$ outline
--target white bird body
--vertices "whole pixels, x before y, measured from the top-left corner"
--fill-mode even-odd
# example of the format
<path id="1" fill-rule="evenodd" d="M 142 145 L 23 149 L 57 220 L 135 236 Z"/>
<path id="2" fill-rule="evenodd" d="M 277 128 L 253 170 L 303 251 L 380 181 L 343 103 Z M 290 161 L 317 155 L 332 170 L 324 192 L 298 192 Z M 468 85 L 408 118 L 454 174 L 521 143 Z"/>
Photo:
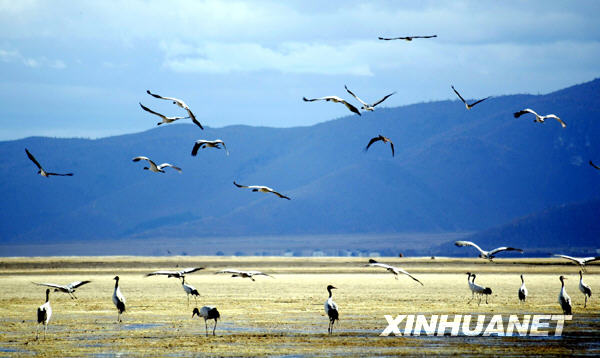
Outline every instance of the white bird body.
<path id="1" fill-rule="evenodd" d="M 158 173 L 165 173 L 164 168 L 169 167 L 174 169 L 181 173 L 182 169 L 178 167 L 172 165 L 168 163 L 163 163 L 159 165 L 157 165 L 151 160 L 147 157 L 143 156 L 139 156 L 132 159 L 133 162 L 137 162 L 141 160 L 144 160 L 148 162 L 150 166 L 148 167 L 144 167 L 143 169 Z"/>
<path id="2" fill-rule="evenodd" d="M 536 118 L 535 117 L 534 122 L 540 123 L 544 123 L 546 119 L 550 118 L 555 119 L 560 123 L 562 128 L 566 128 L 566 123 L 560 118 L 554 114 L 543 115 L 540 115 L 531 109 L 530 108 L 526 108 L 526 109 L 514 113 L 514 118 L 519 118 L 521 115 L 529 113 L 534 114 Z"/>
<path id="3" fill-rule="evenodd" d="M 571 315 L 572 314 L 572 310 L 571 299 L 567 293 L 564 284 L 564 278 L 565 277 L 561 276 L 559 278 L 561 282 L 561 289 L 559 293 L 558 299 L 558 303 L 560 304 L 563 311 L 563 314 L 567 315 Z"/>
<path id="4" fill-rule="evenodd" d="M 212 148 L 221 149 L 221 144 L 226 151 L 226 155 L 230 155 L 223 140 L 219 139 L 215 139 L 217 140 L 197 140 L 194 145 L 192 152 L 192 156 L 196 156 L 200 148 Z"/>
<path id="5" fill-rule="evenodd" d="M 560 254 L 556 254 L 552 256 L 561 257 L 567 259 L 576 263 L 585 271 L 585 267 L 584 267 L 587 263 L 600 260 L 600 256 L 592 257 L 585 257 L 581 258 L 577 257 L 573 257 L 565 255 Z"/>
<path id="6" fill-rule="evenodd" d="M 398 274 L 402 274 L 406 275 L 415 281 L 423 285 L 423 283 L 406 271 L 400 268 L 386 264 L 382 263 L 380 263 L 372 259 L 370 259 L 368 264 L 364 266 L 374 267 L 378 267 L 383 268 L 390 272 L 394 274 L 396 279 L 398 279 Z"/>
<path id="7" fill-rule="evenodd" d="M 124 296 L 121 292 L 119 285 L 119 277 L 115 276 L 114 280 L 116 281 L 112 297 L 112 300 L 118 311 L 118 322 L 121 322 L 120 315 L 126 310 L 125 307 L 126 300 Z"/>
<path id="8" fill-rule="evenodd" d="M 220 319 L 220 314 L 216 307 L 212 306 L 203 306 L 199 311 L 198 308 L 194 308 L 192 316 L 192 319 L 196 314 L 200 317 L 204 318 L 205 324 L 206 336 L 208 336 L 207 320 L 212 319 L 216 322 L 215 323 L 213 329 L 213 336 L 215 335 L 215 331 L 218 319 Z"/>
<path id="9" fill-rule="evenodd" d="M 51 318 L 52 314 L 52 309 L 49 300 L 50 289 L 46 289 L 46 299 L 45 303 L 38 307 L 37 312 L 37 320 L 38 324 L 36 328 L 36 339 L 40 338 L 39 337 L 39 324 L 44 324 L 44 340 L 46 337 L 47 327 Z"/>
<path id="10" fill-rule="evenodd" d="M 328 285 L 327 288 L 329 295 L 328 299 L 325 301 L 324 308 L 325 312 L 329 318 L 329 322 L 328 333 L 332 334 L 334 324 L 337 319 L 339 322 L 339 310 L 337 304 L 332 300 L 332 294 L 331 290 L 337 288 L 331 285 Z"/>
<path id="11" fill-rule="evenodd" d="M 355 99 L 359 101 L 362 105 L 361 109 L 363 109 L 367 111 L 374 111 L 375 107 L 376 106 L 384 101 L 389 97 L 396 93 L 397 92 L 394 92 L 385 96 L 381 99 L 373 104 L 369 104 L 365 102 L 362 100 L 351 91 L 348 89 L 346 85 L 345 84 L 345 88 L 348 93 L 352 95 Z"/>
<path id="12" fill-rule="evenodd" d="M 146 275 L 146 277 L 150 276 L 161 275 L 166 275 L 168 278 L 173 277 L 177 278 L 181 278 L 187 274 L 195 272 L 204 269 L 203 267 L 196 267 L 192 268 L 188 268 L 181 270 L 176 271 L 168 270 L 161 270 L 150 273 Z"/>
<path id="13" fill-rule="evenodd" d="M 92 282 L 87 280 L 85 281 L 78 281 L 72 282 L 66 285 L 62 285 L 51 283 L 40 283 L 32 282 L 35 284 L 54 288 L 54 292 L 58 292 L 58 291 L 69 294 L 72 299 L 77 299 L 74 295 L 75 289 L 81 286 L 90 282 Z"/>
<path id="14" fill-rule="evenodd" d="M 140 103 L 139 104 L 142 109 L 163 119 L 162 120 L 162 121 L 157 123 L 157 125 L 172 123 L 173 122 L 180 119 L 188 118 L 190 117 L 183 117 L 179 116 L 169 117 L 162 114 L 154 111 L 145 106 Z"/>
<path id="15" fill-rule="evenodd" d="M 456 241 L 455 244 L 457 247 L 471 246 L 477 249 L 480 253 L 479 257 L 487 259 L 491 261 L 495 256 L 498 253 L 502 251 L 517 251 L 523 253 L 523 250 L 521 249 L 509 247 L 501 247 L 488 251 L 483 250 L 479 246 L 474 243 L 470 241 Z"/>
<path id="16" fill-rule="evenodd" d="M 585 299 L 584 308 L 588 307 L 587 306 L 587 301 L 589 297 L 590 299 L 592 294 L 591 287 L 583 281 L 582 271 L 579 271 L 580 277 L 579 285 L 579 289 L 584 295 Z"/>
<path id="17" fill-rule="evenodd" d="M 291 200 L 290 198 L 280 193 L 275 191 L 271 188 L 266 186 L 250 185 L 252 186 L 241 185 L 237 183 L 234 181 L 233 183 L 236 187 L 241 188 L 246 188 L 250 189 L 254 192 L 272 193 L 276 195 L 281 198 L 288 199 L 286 200 Z"/>
<path id="18" fill-rule="evenodd" d="M 477 275 L 473 274 L 471 275 L 472 279 L 472 288 L 475 293 L 479 295 L 479 305 L 481 302 L 481 300 L 484 294 L 486 297 L 486 305 L 488 302 L 488 296 L 492 294 L 492 292 L 491 288 L 482 286 L 475 283 L 476 276 Z"/>
<path id="19" fill-rule="evenodd" d="M 359 110 L 351 104 L 345 100 L 337 96 L 325 96 L 325 97 L 310 99 L 303 97 L 303 101 L 310 102 L 324 100 L 329 102 L 330 101 L 336 103 L 341 103 L 345 105 L 350 111 L 359 115 L 360 116 L 361 114 Z"/>
<path id="20" fill-rule="evenodd" d="M 201 124 L 198 120 L 197 120 L 195 116 L 192 112 L 187 104 L 181 100 L 176 98 L 168 97 L 164 97 L 157 94 L 154 94 L 147 90 L 147 93 L 152 96 L 159 99 L 168 100 L 172 101 L 172 103 L 186 110 L 188 114 L 188 116 L 192 119 L 193 123 L 200 127 L 202 130 L 203 128 Z"/>
<path id="21" fill-rule="evenodd" d="M 249 278 L 253 281 L 255 281 L 254 276 L 267 276 L 273 278 L 275 278 L 265 273 L 258 271 L 245 271 L 233 269 L 225 269 L 214 273 L 219 274 L 223 273 L 232 274 L 232 277 L 236 277 Z"/>
<path id="22" fill-rule="evenodd" d="M 471 281 L 471 275 L 473 275 L 469 272 L 465 273 L 468 275 L 468 282 L 469 288 L 472 293 L 472 298 L 467 302 L 470 303 L 472 301 L 476 292 L 475 293 L 475 288 L 472 282 Z"/>
<path id="23" fill-rule="evenodd" d="M 527 298 L 528 294 L 528 291 L 525 285 L 523 275 L 519 276 L 521 277 L 522 284 L 519 289 L 518 294 L 519 300 L 523 302 L 525 302 Z"/>

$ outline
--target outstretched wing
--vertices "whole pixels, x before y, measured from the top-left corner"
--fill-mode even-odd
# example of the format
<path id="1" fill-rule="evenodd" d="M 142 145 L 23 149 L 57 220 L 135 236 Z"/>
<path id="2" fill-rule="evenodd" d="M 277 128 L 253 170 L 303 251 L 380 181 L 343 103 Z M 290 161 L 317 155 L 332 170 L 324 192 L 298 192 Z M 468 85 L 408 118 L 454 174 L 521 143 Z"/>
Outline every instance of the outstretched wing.
<path id="1" fill-rule="evenodd" d="M 186 107 L 186 110 L 193 123 L 200 127 L 202 130 L 204 129 L 200 122 L 197 120 L 195 116 L 190 109 Z"/>
<path id="2" fill-rule="evenodd" d="M 156 98 L 162 99 L 165 100 L 169 100 L 177 102 L 181 102 L 182 101 L 176 98 L 168 97 L 159 96 L 161 95 L 151 93 L 148 89 L 147 92 L 147 93 L 152 96 Z"/>
<path id="3" fill-rule="evenodd" d="M 176 166 L 172 165 L 168 163 L 163 163 L 159 165 L 156 167 L 160 170 L 166 167 L 169 167 L 174 169 L 178 171 L 178 172 L 182 172 L 182 169 Z"/>
<path id="4" fill-rule="evenodd" d="M 429 35 L 425 36 L 412 36 L 412 38 L 434 38 L 438 36 L 436 35 Z"/>
<path id="5" fill-rule="evenodd" d="M 592 167 L 598 170 L 600 170 L 600 167 L 596 165 L 590 160 L 589 163 Z"/>
<path id="6" fill-rule="evenodd" d="M 350 94 L 361 103 L 364 104 L 362 105 L 366 107 L 369 105 L 366 103 L 358 97 L 351 91 L 348 89 L 346 85 L 344 86 L 346 90 L 349 94 Z"/>
<path id="7" fill-rule="evenodd" d="M 160 117 L 164 119 L 166 119 L 168 118 L 164 115 L 159 113 L 152 110 L 147 107 L 146 107 L 140 103 L 139 104 L 142 109 L 150 113 Z"/>
<path id="8" fill-rule="evenodd" d="M 394 145 L 392 141 L 390 141 L 390 142 L 391 147 L 393 158 L 395 154 Z"/>
<path id="9" fill-rule="evenodd" d="M 595 256 L 597 257 L 587 257 L 583 259 L 585 263 L 587 263 L 600 260 L 600 256 Z"/>
<path id="10" fill-rule="evenodd" d="M 92 281 L 87 280 L 85 281 L 76 281 L 71 283 L 66 286 L 69 288 L 74 289 L 91 282 Z"/>
<path id="11" fill-rule="evenodd" d="M 160 270 L 150 273 L 146 274 L 146 277 L 157 275 L 176 275 L 180 272 L 176 271 Z"/>
<path id="12" fill-rule="evenodd" d="M 567 259 L 576 263 L 580 265 L 583 263 L 577 258 L 565 255 L 560 254 L 556 254 L 552 256 L 561 257 Z"/>
<path id="13" fill-rule="evenodd" d="M 397 92 L 394 92 L 385 96 L 381 99 L 373 104 L 372 106 L 374 107 L 386 100 L 386 99 L 396 93 Z"/>
<path id="14" fill-rule="evenodd" d="M 239 184 L 234 181 L 233 180 L 233 184 L 239 188 L 249 188 L 248 186 L 242 185 Z"/>
<path id="15" fill-rule="evenodd" d="M 244 271 L 237 270 L 231 269 L 226 269 L 219 271 L 215 272 L 215 274 L 227 273 L 230 274 L 236 274 L 238 275 L 244 273 Z"/>
<path id="16" fill-rule="evenodd" d="M 290 198 L 282 194 L 275 191 L 270 191 L 274 194 L 281 198 L 288 199 L 286 200 L 291 200 Z"/>
<path id="17" fill-rule="evenodd" d="M 46 172 L 46 175 L 51 176 L 72 176 L 75 174 L 71 173 L 63 173 L 65 174 L 58 173 Z"/>
<path id="18" fill-rule="evenodd" d="M 488 254 L 479 247 L 479 246 L 472 242 L 468 241 L 456 241 L 455 244 L 456 246 L 461 247 L 467 246 L 471 246 L 477 249 L 481 254 L 485 255 Z"/>
<path id="19" fill-rule="evenodd" d="M 532 109 L 526 108 L 526 109 L 518 111 L 513 114 L 515 118 L 519 118 L 522 115 L 529 113 L 533 114 L 537 116 L 538 114 L 534 111 Z"/>
<path id="20" fill-rule="evenodd" d="M 187 268 L 183 270 L 180 271 L 181 274 L 187 274 L 192 273 L 201 270 L 205 269 L 202 267 L 196 267 L 194 268 Z"/>
<path id="21" fill-rule="evenodd" d="M 41 165 L 39 163 L 33 155 L 29 152 L 27 148 L 25 150 L 28 157 L 39 169 L 42 169 Z"/>
<path id="22" fill-rule="evenodd" d="M 60 285 L 52 283 L 43 283 L 31 282 L 37 285 L 45 286 L 54 288 L 63 290 L 67 289 L 66 286 L 62 285 Z"/>
<path id="23" fill-rule="evenodd" d="M 381 137 L 375 137 L 371 139 L 367 145 L 364 150 L 367 151 L 371 145 L 377 141 L 381 140 Z"/>
<path id="24" fill-rule="evenodd" d="M 424 286 L 423 283 L 406 271 L 400 268 L 394 267 L 397 271 L 408 276 L 412 279 L 419 283 L 423 286 Z"/>
<path id="25" fill-rule="evenodd" d="M 489 252 L 490 255 L 493 255 L 499 252 L 504 251 L 517 251 L 521 253 L 523 253 L 523 250 L 518 248 L 508 247 L 500 247 L 495 249 L 494 249 Z"/>
<path id="26" fill-rule="evenodd" d="M 456 94 L 460 99 L 462 102 L 466 104 L 466 102 L 462 96 L 460 94 L 454 87 L 452 84 L 451 87 Z"/>
<path id="27" fill-rule="evenodd" d="M 484 98 L 477 101 L 471 104 L 470 103 L 470 107 L 476 106 L 475 105 L 480 103 L 492 97 L 490 96 L 485 98 Z"/>
<path id="28" fill-rule="evenodd" d="M 361 115 L 361 114 L 359 110 L 356 107 L 344 100 L 340 101 L 352 112 L 358 114 L 360 117 Z"/>
<path id="29" fill-rule="evenodd" d="M 557 116 L 553 114 L 548 114 L 550 115 L 546 115 L 545 118 L 551 118 L 555 119 L 561 124 L 562 128 L 565 128 L 567 126 L 565 122 Z"/>

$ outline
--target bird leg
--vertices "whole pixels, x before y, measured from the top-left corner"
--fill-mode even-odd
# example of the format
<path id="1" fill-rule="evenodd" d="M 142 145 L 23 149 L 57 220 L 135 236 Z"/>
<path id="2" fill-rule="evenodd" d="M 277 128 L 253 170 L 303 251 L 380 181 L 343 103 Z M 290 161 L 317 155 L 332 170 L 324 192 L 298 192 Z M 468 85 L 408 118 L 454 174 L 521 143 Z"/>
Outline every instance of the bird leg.
<path id="1" fill-rule="evenodd" d="M 36 326 L 36 340 L 40 339 L 39 338 L 39 322 Z"/>
<path id="2" fill-rule="evenodd" d="M 208 336 L 208 334 L 207 321 L 205 318 L 205 328 L 206 336 Z"/>
<path id="3" fill-rule="evenodd" d="M 215 319 L 215 323 L 213 329 L 213 336 L 215 336 L 215 332 L 217 324 L 217 319 Z"/>
<path id="4" fill-rule="evenodd" d="M 47 326 L 47 324 L 44 324 L 44 340 L 46 340 Z"/>
<path id="5" fill-rule="evenodd" d="M 585 299 L 584 307 L 585 309 L 587 305 L 587 301 L 588 297 L 587 295 L 584 295 Z"/>

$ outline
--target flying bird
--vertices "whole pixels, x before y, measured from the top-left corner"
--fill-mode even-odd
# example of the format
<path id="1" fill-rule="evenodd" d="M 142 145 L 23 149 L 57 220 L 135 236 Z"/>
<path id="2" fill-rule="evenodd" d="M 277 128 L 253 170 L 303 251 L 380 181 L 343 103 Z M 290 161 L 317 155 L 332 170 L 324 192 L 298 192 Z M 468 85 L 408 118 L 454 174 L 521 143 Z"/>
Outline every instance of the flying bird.
<path id="1" fill-rule="evenodd" d="M 339 313 L 337 304 L 332 300 L 332 294 L 331 289 L 338 289 L 331 285 L 327 285 L 327 289 L 329 296 L 324 305 L 324 309 L 329 319 L 328 333 L 331 335 L 333 331 L 333 327 L 336 320 L 340 321 L 339 320 Z"/>
<path id="2" fill-rule="evenodd" d="M 192 119 L 193 123 L 200 127 L 203 131 L 203 127 L 201 124 L 196 118 L 186 103 L 179 99 L 170 97 L 164 97 L 157 94 L 154 94 L 147 90 L 147 93 L 152 96 L 159 99 L 168 100 L 172 101 L 172 103 L 186 110 L 190 118 Z"/>
<path id="3" fill-rule="evenodd" d="M 176 271 L 165 270 L 161 270 L 150 273 L 147 274 L 146 277 L 158 275 L 165 275 L 169 278 L 171 277 L 180 278 L 184 277 L 187 274 L 195 272 L 204 269 L 203 267 L 195 267 L 193 268 L 187 268 L 182 270 Z"/>
<path id="4" fill-rule="evenodd" d="M 514 118 L 518 118 L 523 115 L 529 113 L 534 114 L 536 118 L 535 117 L 534 122 L 540 123 L 544 123 L 546 119 L 551 118 L 556 119 L 561 125 L 563 129 L 567 126 L 565 122 L 557 116 L 554 114 L 550 114 L 542 116 L 537 113 L 531 109 L 527 108 L 514 113 Z"/>
<path id="5" fill-rule="evenodd" d="M 585 271 L 585 266 L 587 263 L 600 260 L 600 256 L 592 257 L 582 257 L 584 258 L 577 257 L 573 257 L 565 255 L 560 254 L 556 254 L 552 256 L 565 258 L 566 259 L 572 261 L 576 263 Z"/>
<path id="6" fill-rule="evenodd" d="M 469 110 L 476 105 L 490 98 L 491 96 L 484 98 L 470 104 L 466 102 L 466 101 L 454 87 L 453 85 L 451 86 L 453 90 L 459 98 L 465 105 L 466 109 Z"/>
<path id="7" fill-rule="evenodd" d="M 383 40 L 387 41 L 392 40 L 399 40 L 412 41 L 413 39 L 422 38 L 426 39 L 429 38 L 434 38 L 438 36 L 436 35 L 428 35 L 426 36 L 414 36 L 396 37 L 390 38 L 382 37 L 378 37 L 379 40 Z"/>
<path id="8" fill-rule="evenodd" d="M 209 141 L 211 140 L 197 140 L 195 143 L 191 153 L 193 155 L 191 156 L 196 156 L 200 148 L 214 148 L 221 149 L 221 144 L 226 151 L 226 155 L 229 155 L 229 153 L 224 142 L 225 141 L 223 141 L 219 139 Z"/>
<path id="9" fill-rule="evenodd" d="M 212 319 L 216 322 L 215 323 L 213 329 L 213 336 L 215 335 L 215 331 L 217 323 L 217 321 L 220 317 L 220 314 L 216 307 L 210 306 L 203 306 L 199 311 L 197 307 L 193 309 L 192 319 L 196 314 L 200 319 L 200 317 L 204 318 L 205 322 L 206 337 L 208 335 L 207 320 Z"/>
<path id="10" fill-rule="evenodd" d="M 219 274 L 223 273 L 232 274 L 231 278 L 232 277 L 250 278 L 253 281 L 255 281 L 254 276 L 267 276 L 273 278 L 275 278 L 274 277 L 262 272 L 258 271 L 244 271 L 232 269 L 225 269 L 214 273 Z"/>
<path id="11" fill-rule="evenodd" d="M 50 289 L 46 289 L 46 299 L 45 303 L 38 307 L 37 312 L 37 320 L 38 324 L 36 327 L 36 341 L 39 337 L 39 324 L 44 324 L 44 340 L 46 337 L 47 327 L 49 323 L 50 319 L 52 315 L 52 309 L 50 305 L 49 299 Z"/>
<path id="12" fill-rule="evenodd" d="M 359 110 L 351 104 L 349 103 L 345 100 L 339 97 L 335 96 L 328 96 L 324 97 L 311 99 L 307 99 L 306 97 L 303 97 L 303 100 L 307 102 L 319 101 L 320 100 L 331 101 L 335 103 L 342 103 L 352 112 L 357 114 L 361 117 L 361 114 Z"/>
<path id="13" fill-rule="evenodd" d="M 143 169 L 158 173 L 158 172 L 162 173 L 166 172 L 162 169 L 166 167 L 171 167 L 181 173 L 182 169 L 178 167 L 172 165 L 168 163 L 163 163 L 157 166 L 154 162 L 147 157 L 143 156 L 139 156 L 132 159 L 133 162 L 137 162 L 141 160 L 147 160 L 150 165 L 150 167 L 144 167 Z"/>
<path id="14" fill-rule="evenodd" d="M 480 253 L 479 257 L 487 259 L 491 261 L 495 256 L 498 253 L 502 251 L 517 251 L 523 254 L 523 250 L 521 249 L 509 247 L 501 247 L 494 249 L 490 251 L 486 251 L 482 250 L 479 246 L 472 242 L 468 241 L 456 241 L 455 244 L 457 247 L 471 246 L 477 249 Z"/>
<path id="15" fill-rule="evenodd" d="M 59 174 L 61 173 L 54 173 L 45 171 L 33 155 L 29 152 L 27 148 L 25 150 L 28 157 L 39 169 L 37 173 L 44 177 L 49 178 L 47 177 L 54 176 L 73 176 L 73 173 Z"/>
<path id="16" fill-rule="evenodd" d="M 372 144 L 378 141 L 381 141 L 385 143 L 390 143 L 392 154 L 393 157 L 395 154 L 394 149 L 394 145 L 392 141 L 388 138 L 381 135 L 378 135 L 378 136 L 371 139 L 368 144 L 365 148 L 364 150 L 367 151 Z"/>
<path id="17" fill-rule="evenodd" d="M 571 297 L 567 294 L 564 284 L 565 277 L 561 275 L 559 279 L 561 282 L 561 289 L 559 293 L 558 299 L 558 303 L 559 303 L 563 311 L 563 314 L 567 315 L 571 315 L 572 313 Z"/>
<path id="18" fill-rule="evenodd" d="M 360 108 L 369 111 L 374 111 L 374 107 L 386 100 L 389 97 L 396 93 L 397 92 L 394 92 L 383 97 L 383 98 L 376 102 L 372 104 L 368 104 L 362 100 L 351 91 L 348 89 L 346 85 L 345 86 L 346 91 L 350 94 L 356 99 L 364 106 Z"/>
<path id="19" fill-rule="evenodd" d="M 66 285 L 62 285 L 51 283 L 39 283 L 33 282 L 34 284 L 44 286 L 55 288 L 54 289 L 55 292 L 61 292 L 69 294 L 69 295 L 72 299 L 76 299 L 75 294 L 74 296 L 75 289 L 81 286 L 91 282 L 91 281 L 87 280 L 85 281 L 77 281 L 70 283 Z"/>
<path id="20" fill-rule="evenodd" d="M 369 259 L 369 263 L 364 266 L 374 267 L 378 267 L 386 269 L 386 270 L 395 275 L 395 279 L 398 279 L 398 275 L 401 273 L 408 276 L 415 281 L 423 285 L 423 283 L 406 271 L 400 268 L 379 262 L 373 259 Z"/>
<path id="21" fill-rule="evenodd" d="M 590 160 L 589 163 L 592 167 L 598 170 L 600 170 L 600 167 L 596 165 Z"/>
<path id="22" fill-rule="evenodd" d="M 255 186 L 257 185 L 250 186 L 246 186 L 238 184 L 234 181 L 233 183 L 236 187 L 241 188 L 246 188 L 250 189 L 254 192 L 257 192 L 272 193 L 276 195 L 281 198 L 288 199 L 286 200 L 291 200 L 290 198 L 277 192 L 270 188 L 265 186 Z"/>
<path id="23" fill-rule="evenodd" d="M 163 119 L 162 120 L 162 121 L 157 123 L 157 125 L 160 125 L 164 123 L 170 123 L 180 119 L 190 118 L 188 117 L 175 116 L 177 117 L 169 117 L 162 114 L 154 111 L 145 106 L 140 103 L 139 103 L 142 109 Z"/>

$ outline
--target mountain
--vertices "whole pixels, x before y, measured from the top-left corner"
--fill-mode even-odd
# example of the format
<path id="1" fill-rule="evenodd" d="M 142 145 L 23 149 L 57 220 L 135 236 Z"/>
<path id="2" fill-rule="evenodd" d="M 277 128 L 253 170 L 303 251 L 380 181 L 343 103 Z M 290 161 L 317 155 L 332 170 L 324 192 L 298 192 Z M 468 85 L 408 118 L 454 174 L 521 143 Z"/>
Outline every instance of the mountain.
<path id="1" fill-rule="evenodd" d="M 199 242 L 206 236 L 310 235 L 323 234 L 381 234 L 407 232 L 457 232 L 485 230 L 552 207 L 600 199 L 600 173 L 586 163 L 591 159 L 600 162 L 600 144 L 595 134 L 600 133 L 600 79 L 544 95 L 513 95 L 491 98 L 468 112 L 459 101 L 440 101 L 393 108 L 382 108 L 360 116 L 348 116 L 309 127 L 281 128 L 238 126 L 200 130 L 192 124 L 169 124 L 139 133 L 93 140 L 32 137 L 19 140 L 1 142 L 0 192 L 3 199 L 0 242 L 5 244 L 108 240 L 130 238 L 189 238 Z M 139 155 L 149 156 L 158 163 L 167 162 L 182 167 L 183 174 L 172 171 L 160 174 L 142 170 L 142 163 L 132 163 L 130 159 Z M 513 118 L 512 113 L 529 106 L 540 113 L 556 113 L 568 124 L 564 130 L 555 120 L 535 124 L 530 117 Z M 47 169 L 58 172 L 71 170 L 76 176 L 45 179 L 35 174 L 36 168 L 26 157 L 24 148 L 29 149 Z M 227 157 L 223 150 L 202 149 L 196 157 L 189 155 L 195 139 L 224 139 L 231 155 Z M 292 198 L 289 202 L 275 196 L 236 188 L 233 180 L 246 185 L 267 185 Z M 380 142 L 363 151 L 370 138 L 380 134 L 392 138 L 397 156 L 392 157 L 389 147 Z M 198 116 L 204 124 L 211 120 Z M 149 127 L 155 118 L 148 118 Z"/>

